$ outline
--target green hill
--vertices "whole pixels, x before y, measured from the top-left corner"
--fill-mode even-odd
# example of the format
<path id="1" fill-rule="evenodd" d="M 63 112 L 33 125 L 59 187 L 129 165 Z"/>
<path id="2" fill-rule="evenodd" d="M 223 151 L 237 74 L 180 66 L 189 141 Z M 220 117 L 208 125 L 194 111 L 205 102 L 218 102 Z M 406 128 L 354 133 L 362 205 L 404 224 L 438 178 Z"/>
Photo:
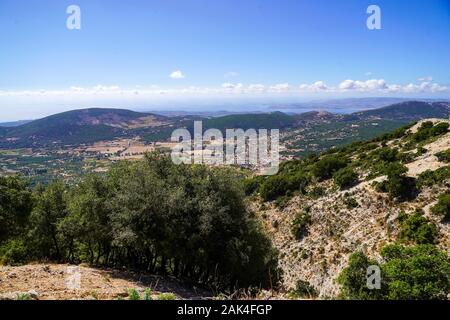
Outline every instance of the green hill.
<path id="1" fill-rule="evenodd" d="M 41 146 L 75 144 L 89 143 L 97 141 L 111 139 L 125 135 L 132 125 L 141 122 L 142 119 L 152 117 L 156 120 L 162 120 L 164 117 L 143 113 L 120 109 L 110 109 L 93 108 L 89 109 L 75 110 L 57 114 L 33 121 L 20 126 L 9 128 L 1 128 L 0 134 L 4 135 L 0 142 L 0 147 L 33 147 Z"/>

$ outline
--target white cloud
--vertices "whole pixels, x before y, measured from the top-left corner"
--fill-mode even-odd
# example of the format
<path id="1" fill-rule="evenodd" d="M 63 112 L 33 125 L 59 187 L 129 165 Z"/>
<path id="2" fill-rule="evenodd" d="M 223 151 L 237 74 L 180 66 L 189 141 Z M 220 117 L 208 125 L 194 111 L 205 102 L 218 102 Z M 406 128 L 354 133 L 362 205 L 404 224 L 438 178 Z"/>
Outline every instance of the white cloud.
<path id="1" fill-rule="evenodd" d="M 248 91 L 250 92 L 259 93 L 265 92 L 266 88 L 263 84 L 250 84 L 248 87 Z"/>
<path id="2" fill-rule="evenodd" d="M 73 105 L 80 101 L 84 101 L 90 105 L 98 101 L 108 100 L 110 102 L 119 102 L 126 98 L 132 101 L 149 101 L 155 97 L 193 97 L 231 95 L 236 94 L 260 95 L 281 94 L 315 95 L 326 94 L 350 94 L 354 93 L 363 94 L 405 94 L 410 95 L 421 94 L 430 96 L 439 94 L 441 96 L 450 95 L 450 85 L 426 81 L 404 84 L 388 83 L 383 79 L 358 80 L 346 79 L 335 85 L 330 85 L 321 80 L 308 84 L 302 84 L 297 87 L 291 86 L 287 83 L 268 85 L 258 83 L 246 85 L 242 83 L 225 82 L 221 86 L 211 87 L 201 87 L 189 86 L 181 88 L 165 88 L 155 85 L 142 85 L 123 88 L 117 85 L 104 85 L 100 84 L 92 87 L 73 86 L 66 89 L 24 90 L 17 91 L 11 90 L 0 90 L 1 103 L 27 100 L 27 104 L 34 99 L 41 101 L 62 101 L 66 104 Z"/>
<path id="3" fill-rule="evenodd" d="M 317 81 L 312 84 L 301 84 L 299 87 L 300 91 L 311 92 L 316 92 L 325 91 L 329 90 L 329 87 L 322 81 Z"/>
<path id="4" fill-rule="evenodd" d="M 185 76 L 180 70 L 177 70 L 173 71 L 170 75 L 169 74 L 170 78 L 175 79 L 181 79 L 185 78 Z"/>
<path id="5" fill-rule="evenodd" d="M 427 76 L 425 77 L 421 77 L 416 80 L 420 81 L 429 82 L 433 80 L 433 77 L 431 76 Z"/>
<path id="6" fill-rule="evenodd" d="M 338 85 L 338 89 L 342 91 L 354 90 L 359 91 L 366 92 L 371 91 L 375 91 L 387 89 L 387 87 L 386 83 L 384 79 L 372 79 L 364 81 L 354 80 L 348 79 L 343 81 Z"/>
<path id="7" fill-rule="evenodd" d="M 235 84 L 227 82 L 222 84 L 222 88 L 226 91 L 224 92 L 239 93 L 243 93 L 244 91 L 244 87 L 242 83 L 239 83 Z"/>
<path id="8" fill-rule="evenodd" d="M 279 83 L 281 84 L 276 84 L 270 87 L 269 90 L 270 92 L 283 93 L 288 92 L 290 91 L 290 87 L 288 83 Z"/>

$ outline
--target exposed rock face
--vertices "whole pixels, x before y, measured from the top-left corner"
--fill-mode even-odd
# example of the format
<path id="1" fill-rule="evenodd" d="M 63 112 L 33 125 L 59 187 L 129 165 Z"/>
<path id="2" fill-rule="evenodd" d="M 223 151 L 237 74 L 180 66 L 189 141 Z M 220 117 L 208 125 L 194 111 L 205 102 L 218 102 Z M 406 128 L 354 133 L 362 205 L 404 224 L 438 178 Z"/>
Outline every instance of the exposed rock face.
<path id="1" fill-rule="evenodd" d="M 350 189 L 343 191 L 338 190 L 330 180 L 319 184 L 327 190 L 325 196 L 315 200 L 302 195 L 293 197 L 284 209 L 276 208 L 274 204 L 266 204 L 266 209 L 262 210 L 256 209 L 265 219 L 267 228 L 280 252 L 280 259 L 279 263 L 282 270 L 282 287 L 287 290 L 295 287 L 297 280 L 306 280 L 319 292 L 319 298 L 335 297 L 339 294 L 340 288 L 335 279 L 347 265 L 349 256 L 356 251 L 361 250 L 371 257 L 380 260 L 379 254 L 381 247 L 396 240 L 398 233 L 399 225 L 396 219 L 401 211 L 412 212 L 417 208 L 423 209 L 426 217 L 432 220 L 439 228 L 439 241 L 438 246 L 450 252 L 450 225 L 444 223 L 437 217 L 431 214 L 430 209 L 437 201 L 437 196 L 445 190 L 445 185 L 440 187 L 436 186 L 423 189 L 416 199 L 407 202 L 399 203 L 389 199 L 388 195 L 375 191 L 371 184 L 374 180 L 381 181 L 387 178 L 382 176 L 370 181 L 364 181 Z M 447 150 L 450 146 L 450 132 L 435 141 L 425 146 L 427 152 L 406 165 L 410 171 L 406 174 L 414 178 L 427 169 L 433 170 L 449 165 L 438 161 L 434 154 L 440 151 Z M 304 236 L 299 240 L 294 239 L 291 233 L 291 225 L 296 213 L 300 212 L 306 208 L 310 207 L 311 222 Z M 344 200 L 350 197 L 357 201 L 359 206 L 349 209 Z M 278 221 L 277 227 L 273 226 L 272 221 Z"/>

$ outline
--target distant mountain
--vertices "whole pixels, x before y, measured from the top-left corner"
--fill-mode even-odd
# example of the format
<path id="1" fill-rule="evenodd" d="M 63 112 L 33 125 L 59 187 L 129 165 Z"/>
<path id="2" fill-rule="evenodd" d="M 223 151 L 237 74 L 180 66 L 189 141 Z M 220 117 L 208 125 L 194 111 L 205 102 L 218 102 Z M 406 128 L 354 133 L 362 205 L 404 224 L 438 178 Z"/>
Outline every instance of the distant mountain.
<path id="1" fill-rule="evenodd" d="M 450 102 L 433 102 L 409 101 L 392 105 L 377 109 L 358 112 L 352 114 L 345 118 L 350 119 L 375 119 L 411 121 L 415 121 L 426 118 L 448 118 L 450 115 Z"/>
<path id="2" fill-rule="evenodd" d="M 0 127 L 14 127 L 22 125 L 30 122 L 34 120 L 20 120 L 16 121 L 6 122 L 0 123 Z"/>
<path id="3" fill-rule="evenodd" d="M 120 109 L 107 109 L 95 108 L 69 111 L 26 123 L 15 127 L 0 127 L 0 148 L 40 147 L 85 144 L 103 140 L 111 140 L 117 138 L 141 136 L 145 141 L 165 140 L 169 138 L 174 128 L 184 127 L 193 132 L 193 120 L 203 120 L 203 129 L 216 128 L 222 131 L 231 128 L 241 128 L 245 130 L 252 128 L 279 129 L 286 132 L 292 129 L 301 128 L 310 128 L 322 124 L 328 124 L 332 127 L 342 122 L 380 120 L 394 121 L 397 125 L 426 118 L 448 118 L 450 114 L 450 104 L 446 102 L 436 102 L 408 101 L 377 109 L 358 112 L 348 115 L 341 115 L 323 111 L 313 111 L 297 114 L 289 114 L 277 111 L 269 113 L 235 114 L 218 117 L 183 116 L 169 117 L 148 113 L 143 113 Z"/>
<path id="4" fill-rule="evenodd" d="M 89 109 L 75 110 L 57 114 L 27 123 L 19 126 L 7 128 L 0 132 L 0 147 L 34 147 L 55 145 L 76 144 L 89 143 L 102 140 L 107 140 L 126 135 L 131 130 L 144 127 L 152 127 L 164 124 L 166 117 L 120 109 L 109 109 L 93 108 Z"/>
<path id="5" fill-rule="evenodd" d="M 274 110 L 294 112 L 297 113 L 303 110 L 321 110 L 338 113 L 350 113 L 365 110 L 374 109 L 408 101 L 412 99 L 403 98 L 381 97 L 365 97 L 363 98 L 348 98 L 338 99 L 316 100 L 305 102 L 271 106 L 270 109 Z M 421 102 L 426 100 L 417 100 Z"/>

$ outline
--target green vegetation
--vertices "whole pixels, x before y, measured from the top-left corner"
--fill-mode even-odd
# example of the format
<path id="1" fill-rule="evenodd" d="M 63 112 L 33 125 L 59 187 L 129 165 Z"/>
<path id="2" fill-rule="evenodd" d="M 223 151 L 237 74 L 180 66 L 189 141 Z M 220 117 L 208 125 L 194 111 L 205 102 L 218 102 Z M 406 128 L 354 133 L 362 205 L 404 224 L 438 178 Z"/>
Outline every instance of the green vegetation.
<path id="1" fill-rule="evenodd" d="M 294 289 L 292 289 L 289 293 L 290 297 L 295 298 L 309 298 L 309 299 L 317 297 L 317 292 L 313 286 L 312 287 L 308 281 L 300 280 L 298 280 Z"/>
<path id="2" fill-rule="evenodd" d="M 17 296 L 16 300 L 31 300 L 31 298 L 29 294 L 25 293 L 18 293 Z"/>
<path id="3" fill-rule="evenodd" d="M 144 295 L 143 300 L 150 301 L 148 300 L 152 300 L 152 295 L 151 297 L 152 291 L 152 290 L 148 288 L 147 287 L 144 291 Z"/>
<path id="4" fill-rule="evenodd" d="M 444 193 L 439 196 L 437 204 L 432 207 L 431 209 L 432 213 L 443 218 L 444 222 L 450 220 L 450 193 Z"/>
<path id="5" fill-rule="evenodd" d="M 450 291 L 450 280 L 448 276 L 450 273 L 450 259 L 445 252 L 432 245 L 426 244 L 407 247 L 397 244 L 385 246 L 380 252 L 384 262 L 380 264 L 381 272 L 381 289 L 377 290 L 371 290 L 367 288 L 366 279 L 367 268 L 371 265 L 378 265 L 376 262 L 371 260 L 361 252 L 354 253 L 350 257 L 348 266 L 342 272 L 338 278 L 338 282 L 342 285 L 341 296 L 345 299 L 399 299 L 403 300 L 442 299 L 447 299 L 447 295 Z"/>
<path id="6" fill-rule="evenodd" d="M 400 239 L 405 240 L 413 241 L 418 244 L 431 244 L 435 243 L 438 233 L 436 225 L 423 216 L 423 211 L 419 209 L 411 215 L 401 214 L 399 218 L 401 225 L 399 236 Z"/>
<path id="7" fill-rule="evenodd" d="M 310 216 L 308 208 L 303 211 L 299 213 L 297 213 L 292 223 L 291 230 L 292 233 L 297 240 L 300 240 L 304 235 L 307 230 L 308 225 L 311 223 L 311 216 Z"/>
<path id="8" fill-rule="evenodd" d="M 76 263 L 82 262 L 113 267 L 126 267 L 155 273 L 168 274 L 221 288 L 246 287 L 251 285 L 264 287 L 277 282 L 277 253 L 259 224 L 245 207 L 243 186 L 234 170 L 209 168 L 204 166 L 175 165 L 168 157 L 149 153 L 142 162 L 119 162 L 105 176 L 87 176 L 77 186 L 69 187 L 57 181 L 45 187 L 41 185 L 31 190 L 24 181 L 18 178 L 1 178 L 2 196 L 0 216 L 3 222 L 0 245 L 1 260 L 5 263 L 19 263 L 34 260 L 47 260 Z"/>
<path id="9" fill-rule="evenodd" d="M 324 188 L 319 186 L 316 186 L 312 188 L 308 193 L 309 196 L 314 199 L 317 199 L 325 195 L 326 192 Z"/>
<path id="10" fill-rule="evenodd" d="M 406 176 L 407 168 L 403 165 L 398 162 L 393 162 L 387 166 L 385 171 L 387 175 L 387 179 L 378 185 L 378 190 L 382 192 L 388 192 L 391 198 L 396 198 L 400 200 L 407 200 L 415 197 L 417 191 L 416 182 L 414 178 L 408 177 Z"/>
<path id="11" fill-rule="evenodd" d="M 442 167 L 434 171 L 428 170 L 425 171 L 420 174 L 417 179 L 417 187 L 420 189 L 424 187 L 430 187 L 444 183 L 446 180 L 450 179 L 450 166 L 445 166 L 447 167 Z"/>
<path id="12" fill-rule="evenodd" d="M 162 293 L 157 296 L 157 300 L 176 300 L 176 295 L 172 293 Z"/>
<path id="13" fill-rule="evenodd" d="M 349 210 L 353 209 L 359 206 L 359 204 L 355 198 L 347 196 L 344 198 L 344 203 Z"/>
<path id="14" fill-rule="evenodd" d="M 378 265 L 376 261 L 370 259 L 361 252 L 355 252 L 350 256 L 348 265 L 340 274 L 337 281 L 342 286 L 341 291 L 341 298 L 353 300 L 355 299 L 362 300 L 381 299 L 381 290 L 370 290 L 367 286 L 367 278 L 366 276 L 368 267 L 373 265 L 374 266 Z"/>
<path id="15" fill-rule="evenodd" d="M 299 191 L 304 193 L 307 186 L 309 182 L 309 177 L 302 172 L 298 172 L 294 174 L 276 175 L 268 177 L 261 185 L 259 190 L 262 197 L 265 201 L 275 200 L 277 197 L 286 195 L 288 192 Z"/>
<path id="16" fill-rule="evenodd" d="M 335 172 L 347 166 L 348 160 L 340 158 L 333 156 L 325 156 L 317 162 L 314 166 L 312 170 L 312 174 L 321 181 L 331 178 Z"/>
<path id="17" fill-rule="evenodd" d="M 433 137 L 435 137 L 443 134 L 447 132 L 450 124 L 442 122 L 435 125 L 430 121 L 427 121 L 422 123 L 417 132 L 412 136 L 412 140 L 416 142 L 419 142 L 427 140 Z"/>
<path id="18" fill-rule="evenodd" d="M 448 149 L 446 150 L 435 154 L 439 161 L 446 162 L 446 163 L 450 162 L 450 149 Z"/>
<path id="19" fill-rule="evenodd" d="M 348 188 L 352 186 L 356 183 L 358 179 L 358 175 L 353 169 L 349 167 L 346 167 L 339 170 L 333 175 L 333 179 L 335 183 L 340 189 L 344 189 Z"/>
<path id="20" fill-rule="evenodd" d="M 447 254 L 438 248 L 431 245 L 419 245 L 412 247 L 406 247 L 399 245 L 389 245 L 382 249 L 381 254 L 385 262 L 382 265 L 382 277 L 384 280 L 386 288 L 383 296 L 388 299 L 446 299 L 450 289 L 450 260 Z"/>
<path id="21" fill-rule="evenodd" d="M 128 295 L 129 300 L 141 300 L 140 296 L 136 289 L 130 289 Z"/>

